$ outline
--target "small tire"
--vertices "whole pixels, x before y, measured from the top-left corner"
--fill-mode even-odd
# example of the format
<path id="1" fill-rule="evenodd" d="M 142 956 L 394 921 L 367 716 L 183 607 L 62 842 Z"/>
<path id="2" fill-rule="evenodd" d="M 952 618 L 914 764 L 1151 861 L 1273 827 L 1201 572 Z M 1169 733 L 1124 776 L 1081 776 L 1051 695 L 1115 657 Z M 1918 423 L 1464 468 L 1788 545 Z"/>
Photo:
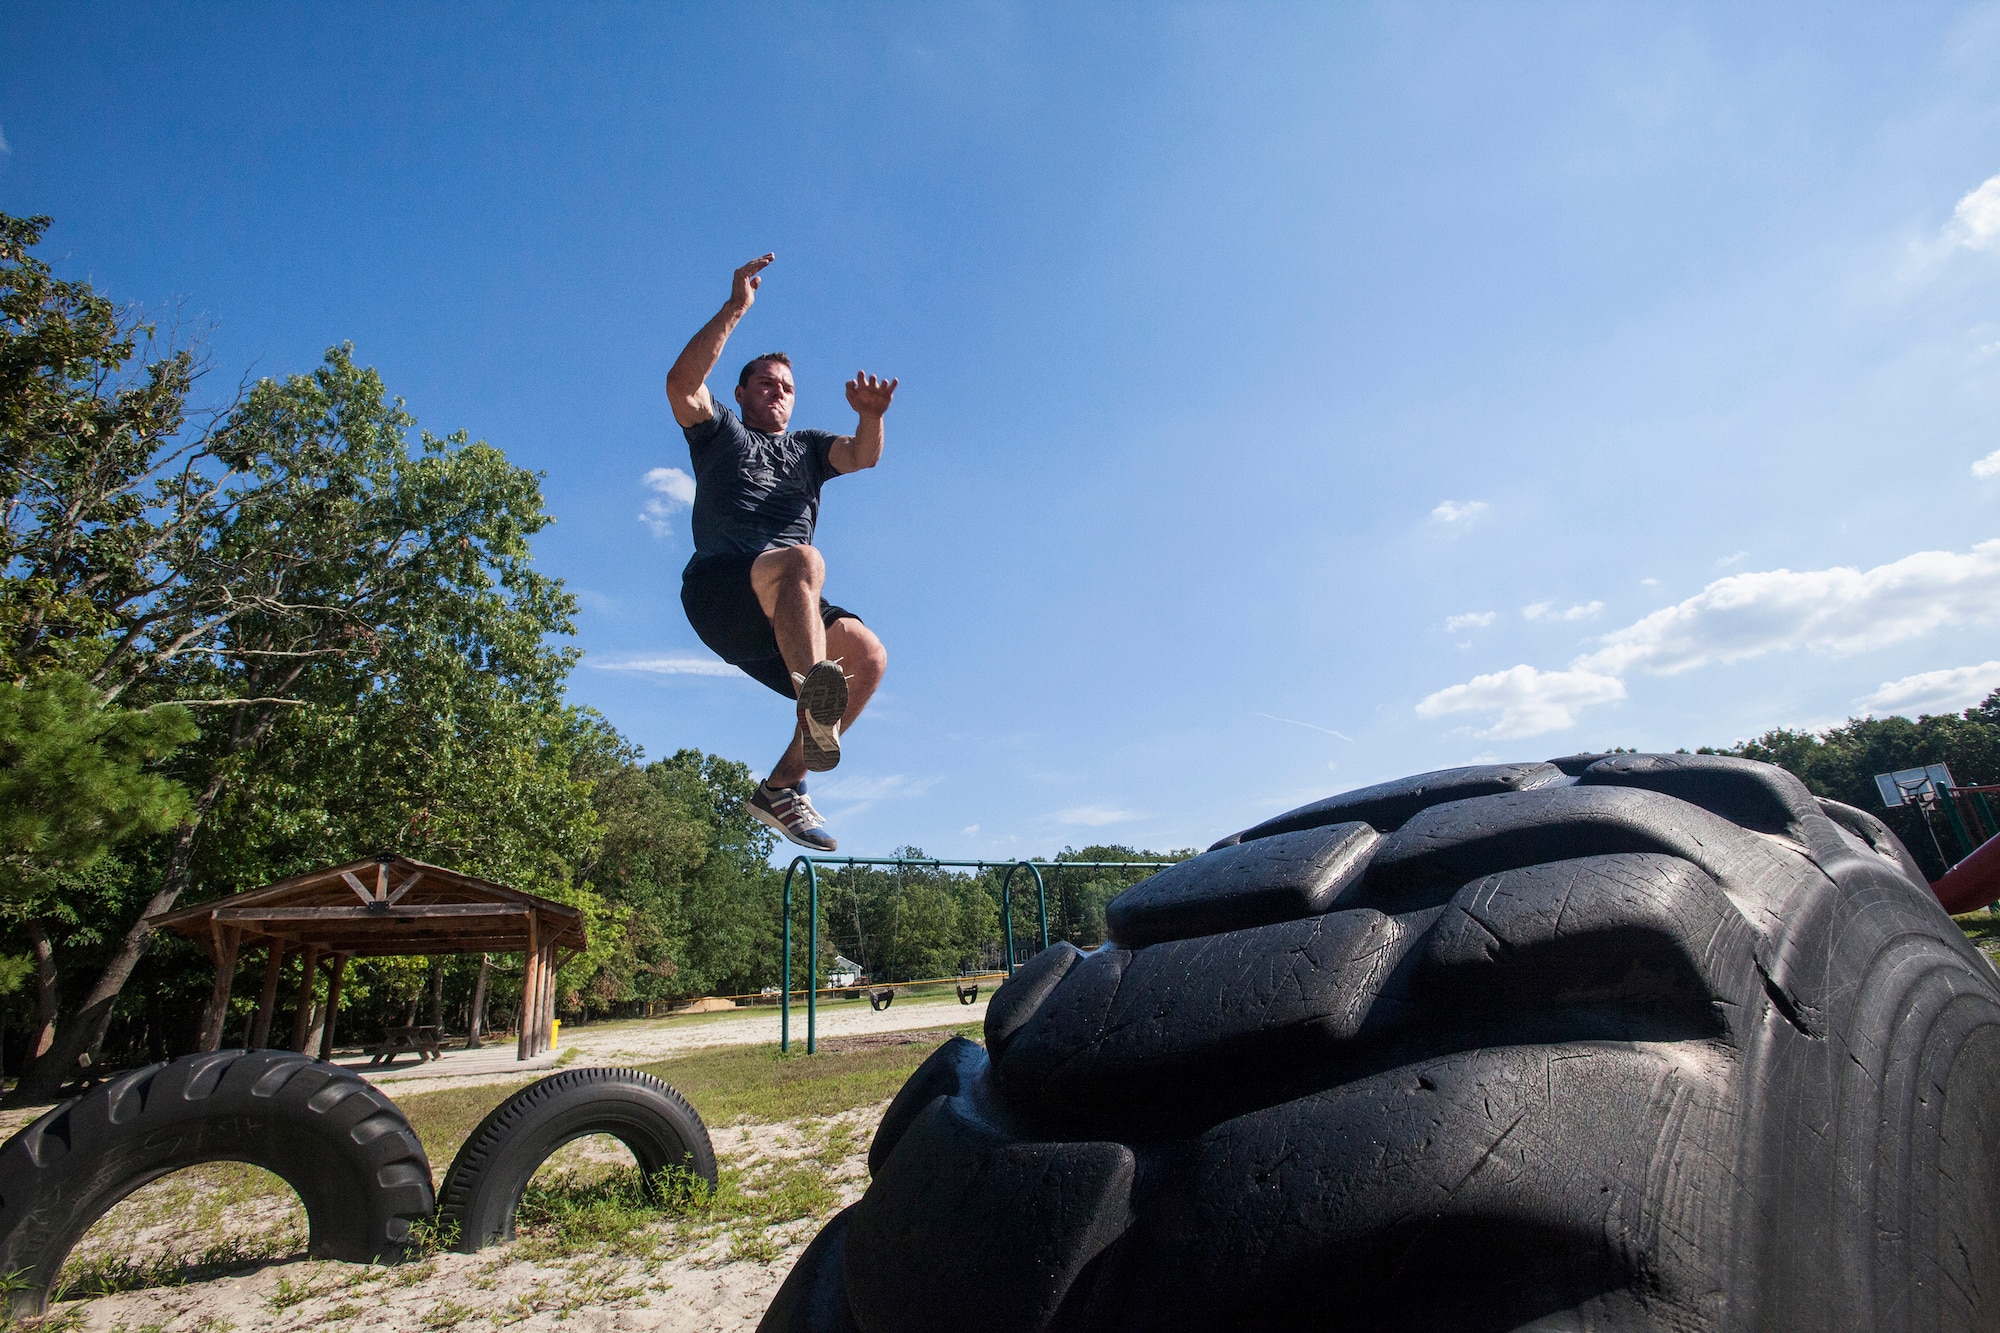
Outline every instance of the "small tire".
<path id="1" fill-rule="evenodd" d="M 0 1146 L 0 1269 L 17 1283 L 6 1297 L 13 1316 L 39 1315 L 68 1252 L 104 1213 L 143 1185 L 174 1171 L 212 1161 L 244 1161 L 278 1175 L 299 1195 L 309 1219 L 309 1256 L 355 1262 L 391 1261 L 406 1257 L 413 1224 L 430 1217 L 434 1199 L 429 1161 L 404 1114 L 387 1096 L 346 1070 L 290 1052 L 234 1050 L 190 1056 L 127 1073 L 46 1113 Z"/>
<path id="2" fill-rule="evenodd" d="M 570 1141 L 602 1133 L 616 1138 L 633 1153 L 649 1191 L 654 1190 L 660 1172 L 680 1166 L 714 1187 L 718 1179 L 712 1144 L 702 1119 L 677 1091 L 655 1077 L 630 1069 L 587 1068 L 562 1072 L 532 1084 L 495 1108 L 470 1136 L 455 1157 L 439 1196 L 439 1227 L 459 1251 L 469 1253 L 495 1242 L 514 1239 L 516 1210 L 530 1179 L 549 1156 Z"/>

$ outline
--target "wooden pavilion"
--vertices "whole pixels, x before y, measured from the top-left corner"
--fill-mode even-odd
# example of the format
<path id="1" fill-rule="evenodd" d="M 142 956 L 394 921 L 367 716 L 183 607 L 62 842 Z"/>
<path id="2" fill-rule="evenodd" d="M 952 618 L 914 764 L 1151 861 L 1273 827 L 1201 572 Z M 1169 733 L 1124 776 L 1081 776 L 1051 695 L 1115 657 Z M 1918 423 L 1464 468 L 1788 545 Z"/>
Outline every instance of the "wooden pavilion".
<path id="1" fill-rule="evenodd" d="M 303 1053 L 311 1031 L 315 968 L 326 968 L 329 984 L 318 1058 L 331 1058 L 343 973 L 351 957 L 521 952 L 525 965 L 517 1059 L 530 1059 L 552 1045 L 557 967 L 588 944 L 579 910 L 495 883 L 391 854 L 299 875 L 235 895 L 162 914 L 153 923 L 190 937 L 216 964 L 216 982 L 203 1016 L 200 1050 L 219 1049 L 240 948 L 262 944 L 268 949 L 262 992 L 247 1043 L 252 1049 L 267 1045 L 277 1005 L 282 965 L 290 953 L 302 954 L 303 968 L 289 1046 Z"/>

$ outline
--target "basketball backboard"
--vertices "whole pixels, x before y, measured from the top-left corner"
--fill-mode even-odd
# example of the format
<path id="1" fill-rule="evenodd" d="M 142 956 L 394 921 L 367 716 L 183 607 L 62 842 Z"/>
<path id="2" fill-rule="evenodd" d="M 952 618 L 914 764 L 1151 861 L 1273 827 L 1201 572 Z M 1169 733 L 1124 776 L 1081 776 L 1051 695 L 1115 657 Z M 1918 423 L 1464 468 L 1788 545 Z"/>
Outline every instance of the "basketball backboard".
<path id="1" fill-rule="evenodd" d="M 1886 807 L 1901 806 L 1926 796 L 1942 796 L 1955 785 L 1947 765 L 1935 764 L 1929 766 L 1875 775 L 1875 781 Z"/>

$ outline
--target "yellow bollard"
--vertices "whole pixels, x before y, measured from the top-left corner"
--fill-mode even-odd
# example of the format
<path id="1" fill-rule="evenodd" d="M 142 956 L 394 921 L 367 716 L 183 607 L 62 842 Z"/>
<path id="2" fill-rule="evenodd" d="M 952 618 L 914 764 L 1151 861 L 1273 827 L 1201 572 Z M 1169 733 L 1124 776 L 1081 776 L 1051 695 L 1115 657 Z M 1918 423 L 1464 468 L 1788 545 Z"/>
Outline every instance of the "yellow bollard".
<path id="1" fill-rule="evenodd" d="M 557 1019 L 552 1021 L 551 1040 L 551 1050 L 555 1049 L 559 1044 L 560 1036 L 561 1020 Z"/>

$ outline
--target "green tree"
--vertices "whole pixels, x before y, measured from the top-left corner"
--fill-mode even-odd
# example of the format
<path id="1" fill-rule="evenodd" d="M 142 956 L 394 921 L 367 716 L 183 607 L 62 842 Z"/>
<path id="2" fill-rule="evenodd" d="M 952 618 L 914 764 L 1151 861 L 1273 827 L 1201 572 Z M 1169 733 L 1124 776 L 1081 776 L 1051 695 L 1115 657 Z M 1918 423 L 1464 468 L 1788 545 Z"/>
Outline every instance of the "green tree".
<path id="1" fill-rule="evenodd" d="M 172 762 L 191 799 L 171 834 L 153 891 L 129 919 L 50 1051 L 23 1079 L 23 1095 L 45 1094 L 103 1039 L 114 1004 L 149 942 L 150 918 L 174 905 L 206 861 L 199 836 L 218 804 L 248 778 L 259 801 L 277 794 L 266 817 L 297 850 L 398 829 L 472 869 L 549 891 L 572 891 L 565 868 L 579 848 L 539 836 L 560 829 L 580 845 L 595 837 L 585 788 L 567 779 L 569 733 L 560 691 L 575 654 L 547 643 L 570 629 L 571 599 L 530 565 L 528 538 L 546 524 L 537 479 L 482 442 L 421 434 L 374 374 L 335 347 L 314 374 L 262 381 L 220 408 L 197 416 L 186 405 L 199 365 L 187 349 L 169 349 L 138 367 L 149 330 L 80 284 L 58 282 L 28 251 L 46 223 L 0 218 L 0 464 L 7 468 L 6 578 L 0 582 L 0 644 L 16 682 L 61 668 L 81 674 L 110 704 L 214 709 L 217 719 Z M 233 887 L 285 857 L 236 854 L 214 884 Z M 366 755 L 319 748 L 347 730 L 365 736 Z M 346 796 L 329 795 L 330 776 L 304 776 L 348 764 Z M 530 811 L 522 819 L 483 819 L 491 809 Z M 305 837 L 316 809 L 322 838 Z"/>
<path id="2" fill-rule="evenodd" d="M 1929 829 L 1916 806 L 1885 808 L 1873 779 L 1875 774 L 1945 763 L 1961 786 L 2000 783 L 2000 690 L 1979 704 L 1960 713 L 1923 715 L 1914 720 L 1898 716 L 1854 719 L 1819 733 L 1777 728 L 1741 745 L 1724 748 L 1704 747 L 1698 752 L 1728 754 L 1773 763 L 1797 775 L 1813 793 L 1869 811 L 1888 822 L 1931 878 L 1941 877 L 1946 867 L 1936 848 L 1941 844 L 1956 858 L 1949 831 Z"/>
<path id="3" fill-rule="evenodd" d="M 197 734 L 188 710 L 170 706 L 147 710 L 102 706 L 96 690 L 74 672 L 55 670 L 26 683 L 0 682 L 0 894 L 20 902 L 48 892 L 58 874 L 89 870 L 123 839 L 175 827 L 189 812 L 188 795 L 180 785 L 149 769 Z"/>
<path id="4" fill-rule="evenodd" d="M 747 803 L 756 786 L 744 764 L 685 748 L 648 766 L 648 776 L 704 820 L 706 852 L 683 882 L 678 901 L 679 940 L 673 957 L 681 970 L 679 994 L 737 994 L 754 992 L 777 981 L 781 875 L 768 865 L 776 836 L 747 813 Z"/>

